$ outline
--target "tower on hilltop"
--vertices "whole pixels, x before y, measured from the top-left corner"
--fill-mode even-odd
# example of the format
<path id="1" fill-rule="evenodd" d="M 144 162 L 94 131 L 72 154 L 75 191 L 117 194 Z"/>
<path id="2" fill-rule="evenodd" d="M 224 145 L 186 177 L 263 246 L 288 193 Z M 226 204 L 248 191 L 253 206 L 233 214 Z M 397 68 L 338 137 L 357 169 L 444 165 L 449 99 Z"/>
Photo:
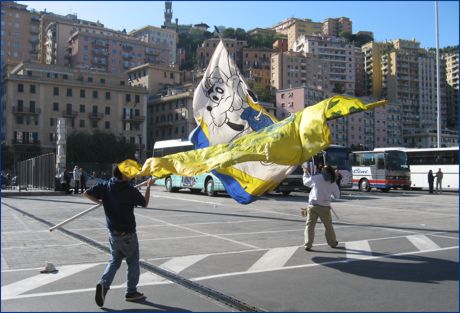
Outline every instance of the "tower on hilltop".
<path id="1" fill-rule="evenodd" d="M 172 9 L 172 1 L 165 1 L 165 5 L 164 18 L 165 19 L 164 24 L 165 27 L 171 26 L 172 16 L 173 16 Z"/>

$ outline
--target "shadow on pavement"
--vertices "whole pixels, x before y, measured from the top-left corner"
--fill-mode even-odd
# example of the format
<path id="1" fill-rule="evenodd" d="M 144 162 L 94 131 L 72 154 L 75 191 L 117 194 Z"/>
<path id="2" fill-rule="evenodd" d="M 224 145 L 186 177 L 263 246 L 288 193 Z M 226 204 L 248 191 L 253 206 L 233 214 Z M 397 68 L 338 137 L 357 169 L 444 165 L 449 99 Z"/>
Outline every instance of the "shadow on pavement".
<path id="1" fill-rule="evenodd" d="M 143 308 L 121 309 L 113 309 L 105 307 L 102 307 L 101 310 L 108 312 L 116 312 L 114 311 L 123 312 L 176 312 L 190 312 L 192 311 L 181 308 L 163 305 L 146 300 L 142 300 L 144 301 L 135 302 L 149 307 L 147 308 Z"/>
<path id="2" fill-rule="evenodd" d="M 428 257 L 414 255 L 416 256 L 389 256 L 388 258 L 381 260 L 372 259 L 349 262 L 343 262 L 343 258 L 317 257 L 312 258 L 313 261 L 323 266 L 338 270 L 345 273 L 375 279 L 427 283 L 436 284 L 442 281 L 458 281 L 458 263 L 448 260 L 439 259 Z M 398 261 L 389 261 L 389 259 Z"/>

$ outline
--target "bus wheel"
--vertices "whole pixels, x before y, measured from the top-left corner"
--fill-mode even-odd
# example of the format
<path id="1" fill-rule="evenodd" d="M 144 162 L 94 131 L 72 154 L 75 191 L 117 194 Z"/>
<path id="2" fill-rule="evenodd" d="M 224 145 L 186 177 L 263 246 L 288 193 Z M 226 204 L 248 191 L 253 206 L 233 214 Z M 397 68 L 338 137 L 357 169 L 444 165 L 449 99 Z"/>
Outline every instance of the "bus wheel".
<path id="1" fill-rule="evenodd" d="M 382 192 L 386 193 L 390 191 L 390 188 L 380 188 L 381 192 Z"/>
<path id="2" fill-rule="evenodd" d="M 168 192 L 174 192 L 178 190 L 177 188 L 172 187 L 172 181 L 171 177 L 167 177 L 165 181 L 165 190 Z"/>
<path id="3" fill-rule="evenodd" d="M 208 196 L 215 196 L 216 194 L 216 192 L 214 186 L 214 182 L 212 178 L 211 178 L 206 181 L 206 192 Z"/>
<path id="4" fill-rule="evenodd" d="M 359 183 L 359 190 L 365 192 L 369 192 L 371 190 L 368 180 L 365 178 L 363 178 Z"/>

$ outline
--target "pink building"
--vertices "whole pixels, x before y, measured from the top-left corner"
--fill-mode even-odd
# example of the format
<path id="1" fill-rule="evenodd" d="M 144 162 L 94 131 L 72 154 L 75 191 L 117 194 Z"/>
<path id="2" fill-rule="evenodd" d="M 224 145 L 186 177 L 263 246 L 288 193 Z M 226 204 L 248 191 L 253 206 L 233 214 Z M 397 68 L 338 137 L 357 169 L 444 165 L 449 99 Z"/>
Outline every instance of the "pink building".
<path id="1" fill-rule="evenodd" d="M 69 65 L 74 68 L 87 69 L 95 69 L 107 72 L 118 73 L 123 72 L 131 68 L 148 63 L 158 65 L 168 66 L 170 62 L 169 57 L 170 52 L 167 46 L 145 42 L 125 35 L 118 34 L 117 36 L 104 34 L 80 32 L 76 32 L 69 38 L 68 55 Z"/>

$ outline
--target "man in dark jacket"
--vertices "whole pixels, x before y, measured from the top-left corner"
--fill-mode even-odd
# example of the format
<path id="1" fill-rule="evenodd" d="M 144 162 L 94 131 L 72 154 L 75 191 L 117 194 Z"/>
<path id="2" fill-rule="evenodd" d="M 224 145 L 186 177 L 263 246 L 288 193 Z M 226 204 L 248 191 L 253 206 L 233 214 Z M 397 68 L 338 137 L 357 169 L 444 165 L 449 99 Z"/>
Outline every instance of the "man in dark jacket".
<path id="1" fill-rule="evenodd" d="M 130 183 L 131 179 L 123 174 L 116 166 L 113 173 L 115 175 L 110 180 L 99 183 L 85 192 L 85 196 L 94 202 L 103 205 L 108 229 L 111 254 L 111 258 L 96 287 L 96 292 L 95 299 L 98 306 L 103 307 L 106 294 L 123 259 L 126 258 L 127 267 L 127 287 L 125 297 L 125 301 L 136 301 L 145 299 L 144 295 L 137 291 L 137 285 L 139 281 L 140 272 L 139 259 L 139 246 L 136 231 L 136 223 L 134 213 L 134 207 L 137 206 L 147 207 L 150 196 L 150 187 L 154 181 L 152 178 L 147 181 L 147 188 L 144 196 L 135 188 Z"/>

